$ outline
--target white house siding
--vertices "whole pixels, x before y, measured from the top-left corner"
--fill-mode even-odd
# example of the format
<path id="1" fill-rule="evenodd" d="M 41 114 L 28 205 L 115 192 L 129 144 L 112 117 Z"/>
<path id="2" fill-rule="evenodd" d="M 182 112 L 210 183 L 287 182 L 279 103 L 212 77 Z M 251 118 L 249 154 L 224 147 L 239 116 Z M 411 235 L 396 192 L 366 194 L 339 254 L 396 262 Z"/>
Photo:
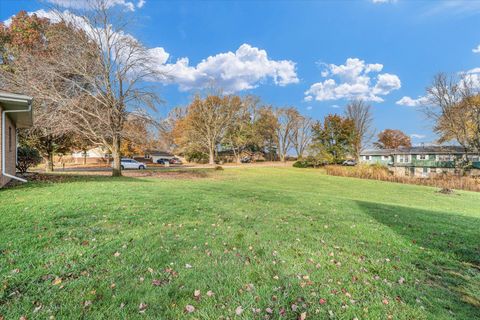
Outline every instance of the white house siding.
<path id="1" fill-rule="evenodd" d="M 5 138 L 5 143 L 6 143 L 5 147 L 6 155 L 5 153 L 6 165 L 6 171 L 8 174 L 15 175 L 16 173 L 16 129 L 15 125 L 8 116 L 6 116 L 5 125 L 5 132 L 7 136 Z M 10 181 L 10 178 L 4 176 L 0 174 L 0 187 L 1 187 Z M 0 105 L 0 126 L 2 122 L 2 112 L 3 110 Z M 1 152 L 2 148 L 0 148 L 0 169 L 2 165 L 2 156 Z M 9 148 L 9 130 L 11 135 L 11 148 Z M 0 144 L 2 143 L 2 131 L 0 127 Z"/>

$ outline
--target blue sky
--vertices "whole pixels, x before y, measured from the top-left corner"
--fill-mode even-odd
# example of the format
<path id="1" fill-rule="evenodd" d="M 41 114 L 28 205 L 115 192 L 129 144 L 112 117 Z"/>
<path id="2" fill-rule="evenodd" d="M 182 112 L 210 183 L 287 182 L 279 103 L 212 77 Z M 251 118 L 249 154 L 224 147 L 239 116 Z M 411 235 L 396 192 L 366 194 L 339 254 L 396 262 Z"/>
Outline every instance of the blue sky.
<path id="1" fill-rule="evenodd" d="M 480 38 L 480 1 L 408 1 L 404 0 L 312 1 L 210 1 L 110 0 L 132 14 L 136 21 L 131 30 L 132 35 L 157 52 L 159 69 L 172 72 L 172 79 L 158 82 L 159 91 L 166 104 L 159 107 L 161 114 L 165 114 L 171 107 L 187 104 L 193 93 L 213 84 L 232 92 L 259 95 L 265 103 L 277 106 L 296 106 L 301 113 L 319 119 L 329 113 L 341 113 L 348 99 L 358 97 L 369 100 L 373 107 L 377 131 L 387 128 L 400 129 L 413 136 L 413 143 L 432 142 L 435 138 L 422 113 L 413 105 L 418 104 L 433 76 L 439 72 L 455 73 L 480 68 Z M 0 4 L 0 19 L 5 20 L 22 9 L 31 12 L 46 8 L 45 4 L 36 1 L 2 0 Z M 70 6 L 80 6 L 84 0 L 47 0 Z"/>

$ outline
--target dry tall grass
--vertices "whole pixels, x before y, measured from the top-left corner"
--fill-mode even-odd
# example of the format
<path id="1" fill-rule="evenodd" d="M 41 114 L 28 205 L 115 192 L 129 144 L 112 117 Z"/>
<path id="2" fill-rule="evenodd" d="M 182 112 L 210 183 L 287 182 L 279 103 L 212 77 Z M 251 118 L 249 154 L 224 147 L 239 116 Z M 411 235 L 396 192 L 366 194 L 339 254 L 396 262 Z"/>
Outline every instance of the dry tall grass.
<path id="1" fill-rule="evenodd" d="M 468 190 L 480 192 L 480 178 L 450 175 L 438 175 L 428 178 L 394 176 L 387 168 L 382 166 L 374 166 L 360 165 L 355 167 L 333 166 L 326 166 L 325 169 L 327 174 L 335 176 L 352 177 L 385 181 L 409 184 L 413 184 L 431 186 L 440 188 Z"/>

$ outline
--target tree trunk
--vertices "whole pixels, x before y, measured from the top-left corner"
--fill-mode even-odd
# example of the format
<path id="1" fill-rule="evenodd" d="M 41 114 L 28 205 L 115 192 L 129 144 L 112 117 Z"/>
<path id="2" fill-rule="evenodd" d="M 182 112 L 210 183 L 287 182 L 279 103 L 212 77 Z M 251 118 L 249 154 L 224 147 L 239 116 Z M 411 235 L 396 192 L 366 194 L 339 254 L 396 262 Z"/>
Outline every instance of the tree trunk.
<path id="1" fill-rule="evenodd" d="M 44 157 L 45 163 L 45 172 L 49 173 L 54 171 L 53 157 L 53 153 L 49 153 Z"/>
<path id="2" fill-rule="evenodd" d="M 213 165 L 215 164 L 214 149 L 212 148 L 210 148 L 209 153 L 209 164 Z"/>
<path id="3" fill-rule="evenodd" d="M 120 137 L 116 136 L 115 136 L 113 140 L 112 152 L 113 162 L 113 167 L 112 176 L 122 176 L 121 168 L 121 164 L 120 143 Z"/>

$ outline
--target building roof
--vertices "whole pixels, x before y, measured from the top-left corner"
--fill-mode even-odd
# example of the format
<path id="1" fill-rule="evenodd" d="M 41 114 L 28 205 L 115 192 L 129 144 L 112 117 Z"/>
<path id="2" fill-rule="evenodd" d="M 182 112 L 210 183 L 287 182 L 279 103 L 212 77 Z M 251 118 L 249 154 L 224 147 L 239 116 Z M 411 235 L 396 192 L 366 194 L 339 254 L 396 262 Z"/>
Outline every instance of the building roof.
<path id="1" fill-rule="evenodd" d="M 463 147 L 459 146 L 417 146 L 413 147 L 402 147 L 398 149 L 376 149 L 366 150 L 360 154 L 362 155 L 383 155 L 406 154 L 463 154 L 465 151 Z"/>
<path id="2" fill-rule="evenodd" d="M 459 146 L 415 146 L 417 147 L 404 148 L 400 148 L 394 151 L 394 154 L 461 154 L 465 153 L 465 149 L 463 147 Z"/>
<path id="3" fill-rule="evenodd" d="M 152 156 L 159 156 L 172 157 L 175 155 L 166 151 L 151 150 L 147 150 L 146 153 Z"/>
<path id="4" fill-rule="evenodd" d="M 8 92 L 0 90 L 0 105 L 2 109 L 7 111 L 14 110 L 26 110 L 31 105 L 33 98 L 25 95 L 13 93 Z M 15 124 L 17 128 L 21 128 L 30 127 L 33 123 L 33 118 L 31 110 L 28 112 L 13 112 L 9 113 L 9 117 Z"/>
<path id="5" fill-rule="evenodd" d="M 391 155 L 394 150 L 392 149 L 369 149 L 371 150 L 366 150 L 362 152 L 361 153 L 362 157 L 364 155 L 376 156 L 375 155 L 383 156 L 381 155 Z"/>

